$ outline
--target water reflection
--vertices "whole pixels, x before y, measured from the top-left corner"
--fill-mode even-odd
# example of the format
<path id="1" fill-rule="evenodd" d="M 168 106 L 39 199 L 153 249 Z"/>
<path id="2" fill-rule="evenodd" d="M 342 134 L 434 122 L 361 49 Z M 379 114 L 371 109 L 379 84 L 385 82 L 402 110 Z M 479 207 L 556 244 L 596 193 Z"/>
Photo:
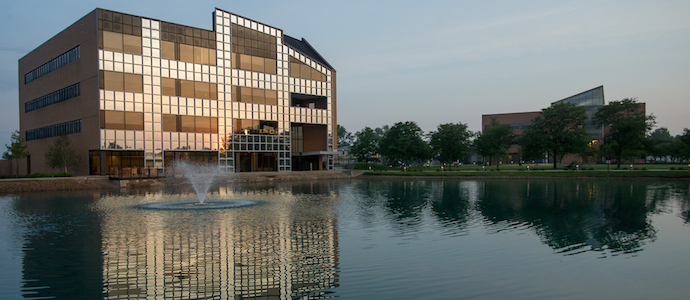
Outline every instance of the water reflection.
<path id="1" fill-rule="evenodd" d="M 650 220 L 650 215 L 670 210 L 669 206 L 679 199 L 682 210 L 681 216 L 687 223 L 690 218 L 690 205 L 687 182 L 611 181 L 516 180 L 511 181 L 501 180 L 467 181 L 447 180 L 403 180 L 393 181 L 363 181 L 355 185 L 360 222 L 366 223 L 387 222 L 402 235 L 418 234 L 422 221 L 430 213 L 436 219 L 436 223 L 452 235 L 464 235 L 478 213 L 489 233 L 496 233 L 507 230 L 529 230 L 539 236 L 544 244 L 565 255 L 571 255 L 587 251 L 600 251 L 602 257 L 624 253 L 634 253 L 643 249 L 644 244 L 656 240 L 657 232 Z"/>
<path id="2" fill-rule="evenodd" d="M 690 223 L 690 182 L 667 181 L 461 180 L 355 180 L 312 183 L 269 183 L 239 186 L 219 184 L 211 188 L 208 200 L 241 199 L 261 201 L 262 205 L 227 210 L 165 211 L 138 209 L 142 203 L 195 200 L 194 191 L 185 186 L 119 191 L 22 194 L 13 199 L 9 215 L 22 242 L 22 295 L 26 298 L 165 298 L 178 299 L 201 298 L 319 299 L 339 296 L 341 280 L 340 250 L 354 248 L 340 245 L 340 234 L 371 248 L 379 246 L 393 266 L 381 270 L 390 276 L 393 272 L 399 282 L 408 282 L 403 267 L 416 264 L 403 259 L 415 252 L 428 254 L 431 265 L 437 260 L 470 268 L 474 265 L 462 259 L 478 261 L 487 248 L 458 248 L 466 241 L 480 242 L 489 247 L 508 249 L 520 238 L 491 243 L 481 237 L 498 237 L 502 234 L 526 233 L 539 237 L 538 247 L 552 249 L 557 256 L 588 257 L 580 254 L 593 251 L 599 258 L 622 255 L 634 256 L 658 239 L 658 230 L 652 220 L 655 215 L 677 212 L 686 224 Z M 362 276 L 376 277 L 383 286 L 391 284 L 386 278 L 365 272 Z M 360 247 L 354 256 L 369 254 Z M 406 255 L 395 256 L 396 251 L 407 251 Z M 468 258 L 461 258 L 458 251 L 463 251 Z M 436 285 L 446 281 L 434 279 Z M 343 226 L 352 230 L 342 233 Z M 423 291 L 425 286 L 413 287 Z"/>
<path id="3" fill-rule="evenodd" d="M 540 236 L 544 243 L 562 253 L 573 254 L 588 250 L 630 253 L 641 250 L 642 243 L 656 240 L 656 231 L 649 221 L 647 213 L 655 211 L 654 202 L 647 203 L 647 183 L 617 181 L 601 184 L 593 181 L 580 182 L 539 181 L 500 183 L 493 181 L 486 181 L 476 206 L 486 218 L 489 227 L 499 231 L 507 226 L 512 226 L 528 224 L 535 233 Z"/>
<path id="4" fill-rule="evenodd" d="M 26 219 L 26 228 L 38 227 L 42 233 L 28 236 L 25 249 L 24 274 L 24 297 L 33 298 L 71 295 L 75 298 L 89 299 L 104 298 L 164 298 L 176 299 L 207 298 L 316 299 L 329 298 L 332 289 L 338 286 L 337 223 L 333 210 L 332 186 L 318 184 L 274 186 L 249 190 L 218 186 L 209 198 L 240 198 L 263 199 L 267 204 L 254 208 L 205 211 L 156 211 L 137 209 L 139 204 L 193 196 L 194 193 L 170 195 L 170 190 L 113 192 L 93 197 L 65 197 L 64 201 L 45 195 L 20 196 L 15 206 L 19 217 Z"/>
<path id="5" fill-rule="evenodd" d="M 10 214 L 19 229 L 18 233 L 24 241 L 23 249 L 23 271 L 21 293 L 28 298 L 67 298 L 72 296 L 96 299 L 102 296 L 101 284 L 103 276 L 100 268 L 93 267 L 101 264 L 102 258 L 101 254 L 100 215 L 89 210 L 89 205 L 95 201 L 93 194 L 86 192 L 75 192 L 68 196 L 51 193 L 37 193 L 21 195 L 14 203 Z"/>

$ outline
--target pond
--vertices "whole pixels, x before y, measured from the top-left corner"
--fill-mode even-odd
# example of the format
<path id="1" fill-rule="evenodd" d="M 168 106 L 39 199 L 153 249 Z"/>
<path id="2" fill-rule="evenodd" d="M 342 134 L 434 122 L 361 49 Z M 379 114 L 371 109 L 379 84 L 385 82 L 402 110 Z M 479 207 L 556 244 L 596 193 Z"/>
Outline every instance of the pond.
<path id="1" fill-rule="evenodd" d="M 690 181 L 524 180 L 358 179 L 354 180 L 247 184 L 216 184 L 208 194 L 207 201 L 243 200 L 252 205 L 219 209 L 150 209 L 150 204 L 197 199 L 192 189 L 182 186 L 148 189 L 36 193 L 0 196 L 0 293 L 0 299 L 95 299 L 99 298 L 242 299 L 491 299 L 589 299 L 593 298 L 662 299 L 684 299 L 690 292 L 690 258 Z"/>

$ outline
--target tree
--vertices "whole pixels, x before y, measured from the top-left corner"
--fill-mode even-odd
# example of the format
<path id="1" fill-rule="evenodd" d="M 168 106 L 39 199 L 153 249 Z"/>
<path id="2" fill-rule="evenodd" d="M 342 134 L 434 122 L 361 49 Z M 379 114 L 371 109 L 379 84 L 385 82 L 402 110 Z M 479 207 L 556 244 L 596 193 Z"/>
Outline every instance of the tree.
<path id="1" fill-rule="evenodd" d="M 79 166 L 81 162 L 81 158 L 75 149 L 71 147 L 69 137 L 63 132 L 59 137 L 55 139 L 52 145 L 48 147 L 45 157 L 47 166 L 54 169 L 64 169 L 64 173 L 68 173 L 68 170 L 76 170 Z"/>
<path id="2" fill-rule="evenodd" d="M 375 157 L 378 153 L 378 139 L 376 133 L 370 127 L 366 127 L 355 134 L 355 140 L 352 145 L 350 149 L 350 154 L 354 156 L 357 161 L 367 163 L 375 161 Z"/>
<path id="3" fill-rule="evenodd" d="M 558 164 L 566 154 L 571 154 L 582 153 L 587 148 L 588 142 L 586 129 L 584 128 L 586 117 L 585 111 L 583 107 L 576 104 L 561 102 L 553 105 L 547 108 L 543 109 L 541 115 L 535 118 L 531 126 L 525 130 L 523 137 L 520 141 L 521 148 L 530 156 L 533 156 L 540 152 L 549 154 L 553 159 L 553 168 L 556 169 Z"/>
<path id="4" fill-rule="evenodd" d="M 544 159 L 547 152 L 547 150 L 543 141 L 543 137 L 538 130 L 525 130 L 519 138 L 519 142 L 521 150 L 522 159 L 529 161 L 531 160 L 535 160 L 538 162 Z"/>
<path id="5" fill-rule="evenodd" d="M 651 156 L 658 159 L 663 158 L 666 162 L 666 157 L 670 155 L 669 151 L 670 149 L 669 144 L 675 139 L 671 135 L 668 129 L 664 127 L 660 127 L 653 131 L 652 132 L 647 139 L 647 153 Z"/>
<path id="6" fill-rule="evenodd" d="M 508 148 L 512 145 L 516 138 L 515 135 L 509 125 L 502 125 L 494 118 L 493 118 L 490 125 L 485 128 L 477 137 L 474 141 L 475 148 L 478 154 L 488 158 L 492 164 L 493 160 L 508 156 Z M 499 170 L 498 164 L 496 164 L 497 170 Z"/>
<path id="7" fill-rule="evenodd" d="M 375 128 L 374 131 L 379 139 L 379 140 L 387 133 L 390 128 L 390 126 L 388 125 L 383 125 L 385 126 Z"/>
<path id="8" fill-rule="evenodd" d="M 684 127 L 684 131 L 683 135 L 677 135 L 675 139 L 673 141 L 678 140 L 680 145 L 679 144 L 680 151 L 679 151 L 684 158 L 690 158 L 690 129 Z"/>
<path id="9" fill-rule="evenodd" d="M 606 127 L 604 140 L 603 151 L 613 156 L 617 159 L 617 167 L 619 168 L 623 158 L 630 158 L 641 155 L 645 147 L 645 139 L 647 132 L 649 132 L 655 123 L 655 117 L 652 115 L 645 115 L 641 105 L 638 103 L 636 98 L 628 98 L 618 101 L 614 101 L 600 108 L 594 116 L 594 121 Z"/>
<path id="10" fill-rule="evenodd" d="M 16 165 L 16 175 L 19 176 L 19 161 L 24 158 L 28 157 L 30 153 L 25 149 L 29 146 L 25 144 L 25 139 L 21 137 L 20 131 L 16 130 L 11 135 L 11 141 L 10 145 L 5 144 L 7 150 L 3 154 L 3 159 L 14 160 Z"/>
<path id="11" fill-rule="evenodd" d="M 352 137 L 353 138 L 351 133 L 347 131 L 345 127 L 338 124 L 337 127 L 337 141 L 338 147 L 345 146 L 351 146 L 352 141 Z"/>
<path id="12" fill-rule="evenodd" d="M 458 124 L 448 123 L 448 124 L 439 124 L 436 131 L 430 133 L 430 139 L 429 143 L 434 153 L 442 163 L 451 163 L 469 155 L 470 143 L 471 145 L 470 139 L 472 136 L 472 132 L 468 130 L 467 124 L 457 123 Z"/>
<path id="13" fill-rule="evenodd" d="M 409 121 L 407 122 L 399 122 L 395 124 L 387 130 L 379 142 L 379 150 L 380 154 L 386 157 L 391 161 L 395 162 L 408 163 L 414 161 L 421 161 L 431 158 L 431 149 L 428 144 L 422 139 L 423 132 L 416 122 Z"/>

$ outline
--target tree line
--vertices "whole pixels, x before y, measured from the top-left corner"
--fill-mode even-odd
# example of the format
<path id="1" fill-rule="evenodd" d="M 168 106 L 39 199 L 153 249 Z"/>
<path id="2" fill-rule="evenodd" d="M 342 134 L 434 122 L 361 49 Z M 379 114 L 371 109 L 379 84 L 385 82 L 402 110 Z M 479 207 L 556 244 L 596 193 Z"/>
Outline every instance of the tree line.
<path id="1" fill-rule="evenodd" d="M 350 147 L 350 154 L 357 162 L 370 163 L 387 162 L 397 164 L 407 164 L 436 160 L 443 164 L 466 160 L 473 154 L 485 157 L 489 163 L 498 166 L 497 162 L 510 155 L 509 149 L 516 144 L 522 160 L 531 161 L 552 158 L 553 168 L 567 155 L 578 155 L 582 157 L 593 157 L 600 161 L 603 157 L 615 160 L 619 168 L 622 161 L 638 158 L 654 157 L 658 160 L 677 162 L 690 159 L 690 130 L 685 128 L 683 134 L 672 138 L 667 128 L 662 127 L 651 131 L 656 123 L 654 115 L 646 115 L 635 97 L 617 101 L 613 101 L 603 106 L 594 114 L 591 124 L 604 128 L 603 140 L 593 140 L 586 130 L 587 118 L 585 107 L 572 103 L 560 102 L 543 109 L 541 113 L 521 135 L 517 135 L 509 125 L 500 124 L 495 118 L 483 131 L 471 132 L 463 122 L 440 124 L 436 130 L 425 134 L 415 122 L 409 121 L 374 129 L 367 127 L 353 134 L 338 124 L 338 145 Z"/>

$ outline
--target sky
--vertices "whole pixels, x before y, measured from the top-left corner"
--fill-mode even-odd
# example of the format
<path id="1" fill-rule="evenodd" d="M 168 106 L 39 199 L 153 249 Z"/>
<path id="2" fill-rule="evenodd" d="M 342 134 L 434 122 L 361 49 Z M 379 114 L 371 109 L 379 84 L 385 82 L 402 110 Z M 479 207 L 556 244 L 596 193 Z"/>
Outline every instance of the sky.
<path id="1" fill-rule="evenodd" d="M 29 0 L 4 2 L 0 15 L 0 145 L 10 144 L 10 134 L 19 128 L 18 86 L 17 63 L 20 58 L 97 7 L 212 30 L 212 13 L 215 7 L 282 29 L 289 36 L 306 39 L 337 71 L 337 100 L 338 123 L 353 133 L 367 127 L 374 128 L 413 120 L 426 132 L 435 130 L 439 124 L 464 122 L 473 131 L 481 131 L 481 115 L 542 110 L 553 102 L 603 84 L 606 102 L 633 97 L 646 104 L 647 113 L 656 116 L 657 127 L 667 127 L 674 136 L 690 126 L 690 1 L 639 1 L 635 0 L 615 1 L 443 1 L 275 0 L 235 1 L 145 1 Z"/>

